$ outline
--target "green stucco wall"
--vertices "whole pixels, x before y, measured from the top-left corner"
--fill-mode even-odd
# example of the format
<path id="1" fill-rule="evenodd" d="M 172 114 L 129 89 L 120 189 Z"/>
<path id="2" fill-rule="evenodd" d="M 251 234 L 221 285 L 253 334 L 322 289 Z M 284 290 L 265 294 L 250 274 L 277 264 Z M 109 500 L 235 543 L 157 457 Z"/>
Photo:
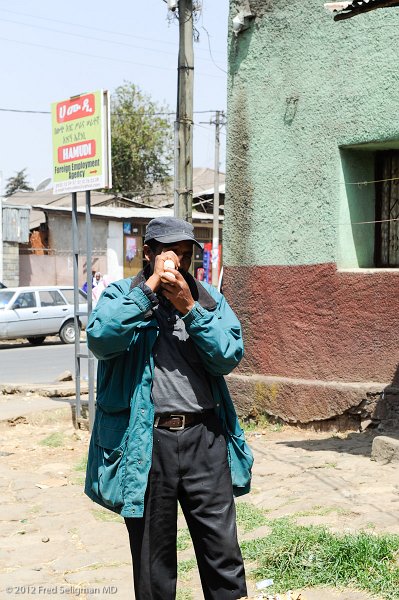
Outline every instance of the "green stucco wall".
<path id="1" fill-rule="evenodd" d="M 226 265 L 307 265 L 334 262 L 343 267 L 371 266 L 373 250 L 373 230 L 367 225 L 351 226 L 349 221 L 373 220 L 373 185 L 358 187 L 344 185 L 354 177 L 362 180 L 373 173 L 372 151 L 353 149 L 353 145 L 387 141 L 386 147 L 399 138 L 399 59 L 397 49 L 397 37 L 399 29 L 399 9 L 393 8 L 377 10 L 338 23 L 325 11 L 322 0 L 275 0 L 271 3 L 249 1 L 260 16 L 250 20 L 248 29 L 237 36 L 230 35 L 227 164 L 224 261 Z M 235 0 L 230 5 L 230 23 L 242 3 Z"/>

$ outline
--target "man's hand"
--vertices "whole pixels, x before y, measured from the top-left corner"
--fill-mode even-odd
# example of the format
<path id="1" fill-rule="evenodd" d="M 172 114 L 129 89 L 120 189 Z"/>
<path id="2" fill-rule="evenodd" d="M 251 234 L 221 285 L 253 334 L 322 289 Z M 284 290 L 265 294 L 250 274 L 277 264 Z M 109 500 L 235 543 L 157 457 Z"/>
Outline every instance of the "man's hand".
<path id="1" fill-rule="evenodd" d="M 163 274 L 161 278 L 162 284 L 162 293 L 173 305 L 181 314 L 186 314 L 194 307 L 195 303 L 188 285 L 181 273 L 176 270 L 168 269 Z M 172 273 L 176 278 L 172 280 L 167 276 Z"/>
<path id="2" fill-rule="evenodd" d="M 176 254 L 172 251 L 167 251 L 161 253 L 155 257 L 155 261 L 153 274 L 149 277 L 146 283 L 152 290 L 153 292 L 157 292 L 161 286 L 161 279 L 164 274 L 165 270 L 164 263 L 166 259 L 172 260 L 176 266 L 176 268 L 180 268 L 180 263 L 179 259 Z M 170 272 L 174 272 L 173 270 L 169 270 Z"/>

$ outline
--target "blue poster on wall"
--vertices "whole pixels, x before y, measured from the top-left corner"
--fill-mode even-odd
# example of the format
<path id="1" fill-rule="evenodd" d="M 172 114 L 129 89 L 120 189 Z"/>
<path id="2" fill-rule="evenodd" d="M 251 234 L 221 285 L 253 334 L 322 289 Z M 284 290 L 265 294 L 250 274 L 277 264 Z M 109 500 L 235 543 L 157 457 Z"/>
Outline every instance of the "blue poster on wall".
<path id="1" fill-rule="evenodd" d="M 210 283 L 211 277 L 211 251 L 208 250 L 204 248 L 203 255 L 203 265 L 205 277 L 204 278 L 206 282 Z"/>

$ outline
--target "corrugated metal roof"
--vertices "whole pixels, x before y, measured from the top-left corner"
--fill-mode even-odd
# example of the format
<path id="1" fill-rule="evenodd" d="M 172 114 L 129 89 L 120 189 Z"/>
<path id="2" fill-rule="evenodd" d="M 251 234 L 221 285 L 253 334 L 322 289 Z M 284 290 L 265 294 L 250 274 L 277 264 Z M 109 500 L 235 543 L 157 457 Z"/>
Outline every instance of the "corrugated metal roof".
<path id="1" fill-rule="evenodd" d="M 7 205 L 3 203 L 2 210 L 3 241 L 10 242 L 27 243 L 29 240 L 29 220 L 30 206 L 14 206 L 9 204 Z"/>
<path id="2" fill-rule="evenodd" d="M 399 0 L 351 0 L 347 1 L 328 2 L 324 4 L 325 8 L 331 12 L 336 13 L 334 19 L 339 20 L 352 17 L 362 13 L 377 9 L 378 8 L 385 8 L 399 6 Z"/>
<path id="3" fill-rule="evenodd" d="M 53 195 L 52 189 L 47 190 L 28 192 L 19 191 L 3 201 L 18 205 L 30 205 L 35 206 L 39 205 L 58 206 L 71 206 L 71 193 Z M 138 194 L 137 197 L 130 200 L 122 197 L 120 203 L 151 207 L 173 207 L 174 201 L 174 186 L 173 179 L 165 185 L 155 184 L 152 190 L 147 193 Z M 193 198 L 198 198 L 204 194 L 208 195 L 213 192 L 214 175 L 215 173 L 213 169 L 196 167 L 193 170 Z M 108 194 L 96 191 L 91 191 L 91 207 L 112 201 L 119 202 L 119 196 L 115 194 Z M 45 221 L 43 214 L 32 211 L 30 229 L 37 227 Z M 77 192 L 77 206 L 85 206 L 85 192 Z M 225 174 L 219 172 L 220 194 L 225 194 L 224 186 Z"/>
<path id="4" fill-rule="evenodd" d="M 125 221 L 134 219 L 147 221 L 160 216 L 174 216 L 173 209 L 167 208 L 144 208 L 134 207 L 130 208 L 120 207 L 107 207 L 95 207 L 91 209 L 92 216 L 97 216 L 115 220 L 121 220 Z M 37 205 L 32 208 L 42 210 L 49 213 L 68 214 L 72 212 L 72 207 L 60 207 L 45 205 Z M 202 213 L 204 212 L 193 211 L 192 215 L 193 221 L 212 222 L 213 218 L 212 214 Z M 86 214 L 85 206 L 80 206 L 77 213 Z"/>
<path id="5" fill-rule="evenodd" d="M 3 201 L 5 205 L 9 203 L 13 205 L 34 205 L 38 204 L 58 206 L 70 206 L 72 201 L 71 198 L 71 193 L 65 194 L 53 194 L 52 190 L 46 190 L 42 191 L 25 192 L 19 191 L 4 199 Z M 94 206 L 111 199 L 115 198 L 115 194 L 107 194 L 96 191 L 91 191 L 91 205 Z M 85 205 L 85 192 L 77 192 L 77 202 L 78 206 Z"/>
<path id="6" fill-rule="evenodd" d="M 201 193 L 193 194 L 193 198 L 197 198 L 201 197 L 212 196 L 213 198 L 214 192 L 214 187 L 210 187 L 209 189 L 204 189 Z M 221 183 L 219 186 L 219 194 L 225 194 L 225 183 Z"/>
<path id="7" fill-rule="evenodd" d="M 161 207 L 168 207 L 173 206 L 174 200 L 174 184 L 172 179 L 167 186 L 155 185 L 151 191 L 147 194 L 144 193 L 137 197 L 149 205 Z M 214 182 L 214 170 L 209 168 L 203 168 L 195 167 L 193 170 L 193 198 L 199 197 L 206 190 L 212 187 Z M 219 177 L 220 185 L 223 185 L 225 180 L 225 173 L 220 172 Z"/>

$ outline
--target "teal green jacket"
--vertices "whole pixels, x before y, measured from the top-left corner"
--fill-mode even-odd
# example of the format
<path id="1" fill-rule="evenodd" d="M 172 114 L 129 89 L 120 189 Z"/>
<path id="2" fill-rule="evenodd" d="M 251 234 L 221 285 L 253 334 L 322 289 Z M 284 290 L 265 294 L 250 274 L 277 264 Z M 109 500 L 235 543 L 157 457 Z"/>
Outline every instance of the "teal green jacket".
<path id="1" fill-rule="evenodd" d="M 154 410 L 151 394 L 154 366 L 152 350 L 159 331 L 158 324 L 153 314 L 151 301 L 137 285 L 145 277 L 141 273 L 133 281 L 129 278 L 113 283 L 106 288 L 90 317 L 87 328 L 88 347 L 98 359 L 96 415 L 90 442 L 86 477 L 85 492 L 95 502 L 126 517 L 142 517 L 149 470 L 151 466 L 153 435 Z M 192 310 L 183 317 L 186 329 L 196 346 L 210 380 L 216 412 L 221 420 L 226 439 L 234 493 L 239 496 L 249 491 L 253 458 L 251 451 L 247 445 L 223 376 L 232 371 L 243 357 L 243 346 L 240 323 L 223 296 L 207 284 L 199 284 L 190 276 L 186 276 L 196 303 Z"/>

